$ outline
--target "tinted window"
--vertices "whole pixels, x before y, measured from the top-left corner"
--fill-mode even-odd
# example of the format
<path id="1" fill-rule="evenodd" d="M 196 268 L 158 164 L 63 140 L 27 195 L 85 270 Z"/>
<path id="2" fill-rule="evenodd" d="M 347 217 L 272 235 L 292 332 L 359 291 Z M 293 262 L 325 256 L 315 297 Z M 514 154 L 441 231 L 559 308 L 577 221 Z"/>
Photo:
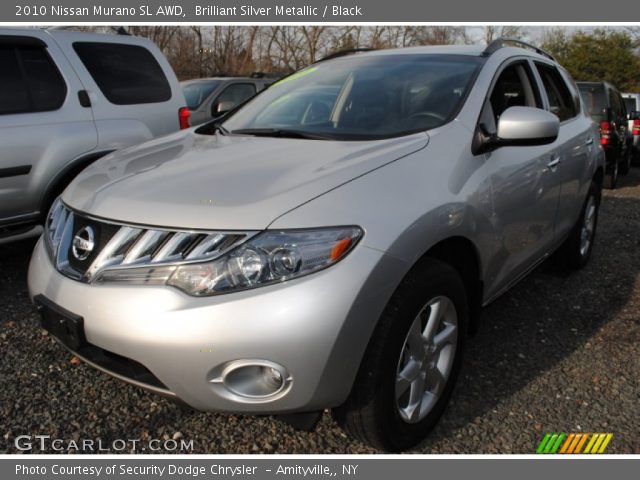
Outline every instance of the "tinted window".
<path id="1" fill-rule="evenodd" d="M 480 57 L 457 55 L 382 54 L 356 56 L 318 63 L 278 82 L 253 99 L 225 122 L 224 127 L 230 131 L 249 129 L 283 129 L 334 139 L 356 140 L 392 137 L 435 128 L 449 121 L 461 106 L 480 66 L 484 60 Z"/>
<path id="2" fill-rule="evenodd" d="M 214 81 L 207 81 L 192 83 L 183 86 L 183 91 L 188 108 L 192 110 L 197 109 L 208 96 L 220 85 L 220 81 L 212 80 Z"/>
<path id="3" fill-rule="evenodd" d="M 61 77 L 56 67 L 52 62 L 47 53 L 41 48 L 19 48 L 20 55 L 27 84 L 31 94 L 35 109 L 35 111 L 40 111 L 53 110 L 59 108 L 62 104 L 66 95 L 66 86 Z"/>
<path id="4" fill-rule="evenodd" d="M 45 50 L 40 47 L 1 45 L 0 50 L 0 114 L 38 112 L 58 109 L 64 101 L 66 94 L 66 86 L 56 67 Z"/>
<path id="5" fill-rule="evenodd" d="M 569 90 L 575 109 L 577 113 L 581 112 L 581 99 L 580 95 L 579 90 L 574 80 L 571 76 L 567 71 L 563 69 L 559 69 L 562 77 Z"/>
<path id="6" fill-rule="evenodd" d="M 21 74 L 17 55 L 14 48 L 10 47 L 0 46 L 0 113 L 7 114 L 7 113 L 24 112 L 30 110 L 30 102 L 28 90 Z"/>
<path id="7" fill-rule="evenodd" d="M 615 90 L 609 90 L 610 103 L 613 113 L 618 117 L 626 116 L 626 113 L 623 104 L 619 95 Z"/>
<path id="8" fill-rule="evenodd" d="M 171 99 L 171 88 L 159 64 L 150 52 L 145 48 L 140 46 L 109 43 L 87 42 L 78 42 L 73 44 L 74 49 L 98 86 L 107 99 L 113 104 L 124 105 L 163 102 Z"/>
<path id="9" fill-rule="evenodd" d="M 624 98 L 624 103 L 626 107 L 627 112 L 630 113 L 634 111 L 637 111 L 638 109 L 636 106 L 636 102 L 634 98 Z"/>
<path id="10" fill-rule="evenodd" d="M 575 103 L 565 82 L 555 67 L 537 63 L 535 64 L 542 79 L 544 88 L 547 94 L 550 106 L 550 111 L 553 113 L 562 121 L 572 118 L 578 113 Z"/>

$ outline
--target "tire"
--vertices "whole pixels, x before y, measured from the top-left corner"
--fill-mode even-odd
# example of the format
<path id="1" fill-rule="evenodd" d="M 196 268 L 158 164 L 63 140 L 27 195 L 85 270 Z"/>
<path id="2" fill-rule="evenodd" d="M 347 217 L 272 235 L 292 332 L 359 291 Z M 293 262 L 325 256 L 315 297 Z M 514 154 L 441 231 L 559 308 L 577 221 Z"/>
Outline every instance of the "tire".
<path id="1" fill-rule="evenodd" d="M 333 411 L 334 418 L 353 437 L 376 448 L 388 451 L 403 451 L 419 443 L 436 424 L 450 399 L 461 365 L 467 335 L 468 307 L 464 285 L 457 271 L 448 265 L 434 259 L 426 258 L 418 263 L 404 279 L 385 308 L 368 346 L 349 397 L 345 403 Z M 428 342 L 427 336 L 436 340 L 440 337 L 441 341 Z M 442 349 L 434 348 L 437 342 Z M 427 335 L 430 329 L 434 335 Z M 429 322 L 431 318 L 440 320 Z"/>
<path id="2" fill-rule="evenodd" d="M 598 214 L 601 196 L 601 192 L 596 183 L 592 182 L 582 208 L 580 215 L 569 236 L 560 248 L 556 257 L 560 262 L 560 266 L 569 271 L 573 271 L 583 268 L 589 261 L 593 248 L 597 226 Z"/>
<path id="3" fill-rule="evenodd" d="M 614 190 L 616 187 L 619 175 L 619 168 L 618 161 L 616 158 L 612 166 L 612 171 L 605 175 L 604 184 L 604 188 Z"/>

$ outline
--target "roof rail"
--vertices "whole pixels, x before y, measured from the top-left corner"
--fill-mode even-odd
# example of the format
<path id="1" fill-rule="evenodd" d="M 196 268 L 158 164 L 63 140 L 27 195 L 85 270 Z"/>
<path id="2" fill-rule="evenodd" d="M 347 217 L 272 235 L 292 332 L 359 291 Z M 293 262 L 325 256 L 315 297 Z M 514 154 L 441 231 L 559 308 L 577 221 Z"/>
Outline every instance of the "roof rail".
<path id="1" fill-rule="evenodd" d="M 314 62 L 317 63 L 332 59 L 337 58 L 344 56 L 362 52 L 366 52 L 376 50 L 375 48 L 349 48 L 351 49 L 346 49 L 335 52 L 324 57 Z"/>
<path id="2" fill-rule="evenodd" d="M 554 61 L 557 61 L 552 55 L 545 51 L 533 45 L 518 39 L 502 37 L 500 37 L 489 44 L 482 53 L 483 56 L 490 56 L 498 50 L 511 44 L 529 49 L 534 51 L 539 54 L 548 58 Z"/>

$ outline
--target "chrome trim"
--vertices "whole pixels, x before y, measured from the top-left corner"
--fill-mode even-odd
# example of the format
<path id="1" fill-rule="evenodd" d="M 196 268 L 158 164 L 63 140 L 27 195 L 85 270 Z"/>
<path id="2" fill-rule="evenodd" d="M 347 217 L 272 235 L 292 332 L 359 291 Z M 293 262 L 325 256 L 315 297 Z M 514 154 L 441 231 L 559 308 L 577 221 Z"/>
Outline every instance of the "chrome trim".
<path id="1" fill-rule="evenodd" d="M 123 270 L 173 266 L 211 261 L 225 254 L 256 235 L 259 231 L 228 232 L 192 231 L 124 224 L 101 219 L 75 211 L 66 206 L 61 200 L 57 199 L 49 212 L 45 226 L 45 237 L 48 251 L 57 270 L 71 278 L 88 283 L 98 280 L 102 271 Z M 103 245 L 99 245 L 100 251 L 84 273 L 73 268 L 69 262 L 69 250 L 73 239 L 75 217 L 81 217 L 100 224 L 118 227 L 117 232 Z"/>
<path id="2" fill-rule="evenodd" d="M 221 365 L 213 369 L 209 375 L 208 381 L 214 392 L 224 398 L 238 403 L 253 404 L 265 404 L 279 399 L 288 394 L 292 387 L 294 380 L 284 366 L 269 360 L 259 359 L 237 359 Z M 251 366 L 266 367 L 272 368 L 278 371 L 282 377 L 282 384 L 275 392 L 265 395 L 251 395 L 239 392 L 229 385 L 226 378 L 229 374 L 238 369 Z"/>

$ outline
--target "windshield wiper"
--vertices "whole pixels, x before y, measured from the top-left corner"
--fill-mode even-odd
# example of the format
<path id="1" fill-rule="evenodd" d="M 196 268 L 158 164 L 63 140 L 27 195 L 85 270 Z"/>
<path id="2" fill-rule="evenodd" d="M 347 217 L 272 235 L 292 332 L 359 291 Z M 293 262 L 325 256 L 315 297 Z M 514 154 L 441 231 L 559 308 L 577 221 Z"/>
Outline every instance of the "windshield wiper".
<path id="1" fill-rule="evenodd" d="M 247 128 L 245 129 L 238 129 L 230 131 L 233 134 L 248 135 L 268 137 L 293 138 L 323 140 L 334 139 L 330 136 L 326 135 L 295 130 L 272 128 Z"/>

